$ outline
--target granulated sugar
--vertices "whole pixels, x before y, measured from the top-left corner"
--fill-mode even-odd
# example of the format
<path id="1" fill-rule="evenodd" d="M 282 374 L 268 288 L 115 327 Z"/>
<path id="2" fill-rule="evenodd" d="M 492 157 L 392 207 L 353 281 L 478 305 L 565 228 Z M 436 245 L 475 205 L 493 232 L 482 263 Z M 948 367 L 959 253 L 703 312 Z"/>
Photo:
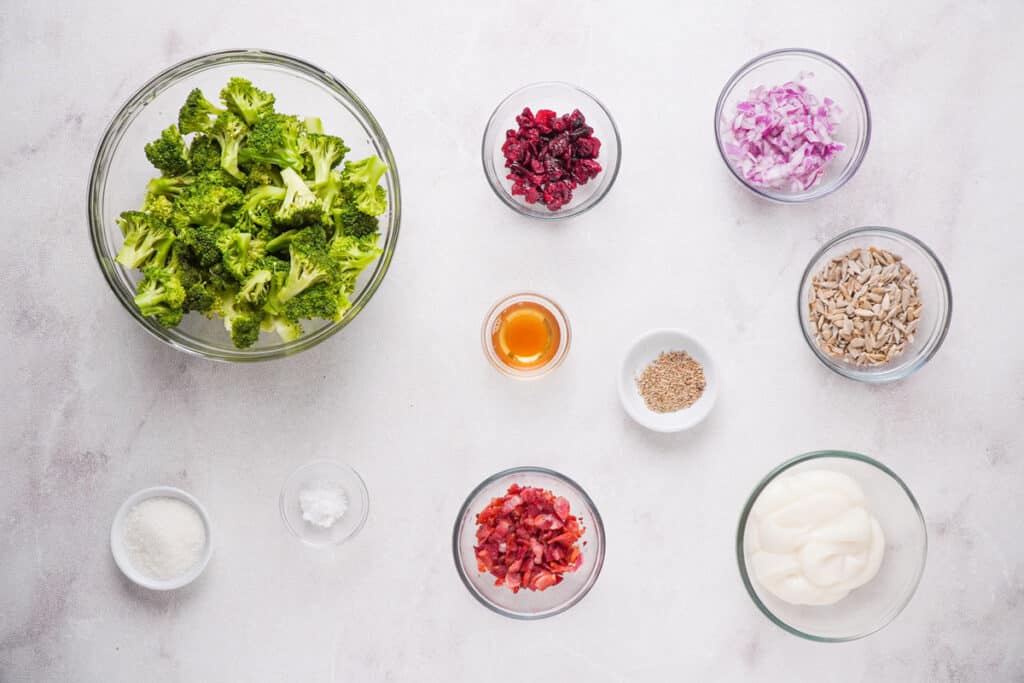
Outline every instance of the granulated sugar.
<path id="1" fill-rule="evenodd" d="M 173 579 L 185 573 L 199 561 L 207 540 L 204 523 L 197 511 L 187 502 L 175 498 L 163 496 L 145 499 L 128 512 L 124 524 L 124 542 L 131 564 L 140 572 L 153 579 L 164 580 Z"/>

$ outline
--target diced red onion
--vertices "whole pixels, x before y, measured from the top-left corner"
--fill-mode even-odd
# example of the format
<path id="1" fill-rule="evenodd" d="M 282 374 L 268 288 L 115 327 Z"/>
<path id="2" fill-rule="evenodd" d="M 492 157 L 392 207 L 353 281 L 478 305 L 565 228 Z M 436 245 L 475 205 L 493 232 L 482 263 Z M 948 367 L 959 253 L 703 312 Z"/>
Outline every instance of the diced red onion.
<path id="1" fill-rule="evenodd" d="M 750 184 L 763 188 L 796 192 L 806 191 L 819 183 L 832 159 L 846 147 L 834 139 L 842 111 L 832 99 L 826 97 L 820 102 L 801 82 L 814 74 L 804 72 L 794 81 L 770 88 L 759 86 L 751 91 L 748 100 L 739 102 L 731 122 L 725 121 L 731 136 L 723 145 L 735 168 Z"/>

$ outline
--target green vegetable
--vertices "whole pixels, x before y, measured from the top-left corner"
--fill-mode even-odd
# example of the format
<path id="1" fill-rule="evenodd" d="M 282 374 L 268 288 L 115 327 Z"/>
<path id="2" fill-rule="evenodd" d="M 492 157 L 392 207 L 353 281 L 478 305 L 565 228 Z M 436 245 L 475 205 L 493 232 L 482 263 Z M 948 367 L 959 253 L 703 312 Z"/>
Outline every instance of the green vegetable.
<path id="1" fill-rule="evenodd" d="M 185 154 L 185 148 L 183 140 L 176 126 L 172 124 L 162 132 L 161 137 L 146 145 L 144 149 L 147 159 L 167 176 L 179 176 L 190 172 L 190 166 Z"/>
<path id="2" fill-rule="evenodd" d="M 376 157 L 344 163 L 349 150 L 341 138 L 326 133 L 318 117 L 301 118 L 275 112 L 275 96 L 238 77 L 230 79 L 220 92 L 220 103 L 210 102 L 198 88 L 189 93 L 179 112 L 177 124 L 170 125 L 142 150 L 160 174 L 149 181 L 140 211 L 124 211 L 117 220 L 125 237 L 115 261 L 127 268 L 139 269 L 143 274 L 134 299 L 141 313 L 168 327 L 176 326 L 188 311 L 222 318 L 234 345 L 242 349 L 257 343 L 261 331 L 274 332 L 285 342 L 298 338 L 303 332 L 301 321 L 311 319 L 340 320 L 349 306 L 358 276 L 380 256 L 378 216 L 387 210 L 387 194 L 379 184 L 387 167 Z"/>

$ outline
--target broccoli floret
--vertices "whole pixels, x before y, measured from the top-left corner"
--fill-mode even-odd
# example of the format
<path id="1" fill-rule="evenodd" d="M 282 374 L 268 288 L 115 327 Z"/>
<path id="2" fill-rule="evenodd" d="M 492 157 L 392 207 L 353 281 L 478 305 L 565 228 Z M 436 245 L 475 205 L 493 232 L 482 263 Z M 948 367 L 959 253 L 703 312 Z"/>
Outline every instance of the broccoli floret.
<path id="1" fill-rule="evenodd" d="M 315 133 L 311 133 L 303 136 L 301 143 L 303 153 L 308 156 L 313 173 L 314 186 L 318 187 L 326 183 L 331 172 L 341 161 L 349 149 L 340 137 Z"/>
<path id="2" fill-rule="evenodd" d="M 191 170 L 193 174 L 219 169 L 222 155 L 219 143 L 213 138 L 205 134 L 198 134 L 193 139 L 189 147 L 188 157 Z"/>
<path id="3" fill-rule="evenodd" d="M 204 278 L 205 272 L 190 261 L 187 248 L 180 241 L 176 241 L 172 247 L 170 259 L 166 269 L 176 275 L 185 291 L 185 297 L 183 305 L 184 312 L 193 311 L 208 313 L 214 308 L 217 298 L 212 288 Z"/>
<path id="4" fill-rule="evenodd" d="M 372 216 L 360 211 L 354 203 L 347 202 L 332 209 L 331 214 L 336 230 L 336 236 L 349 236 L 361 238 L 377 232 L 379 225 L 379 220 L 376 216 Z"/>
<path id="5" fill-rule="evenodd" d="M 270 269 L 264 268 L 259 268 L 252 271 L 242 283 L 239 293 L 238 298 L 243 301 L 249 304 L 260 308 L 267 300 L 271 291 L 274 274 Z"/>
<path id="6" fill-rule="evenodd" d="M 272 114 L 261 118 L 252 126 L 245 144 L 240 151 L 240 161 L 247 163 L 268 163 L 280 167 L 286 167 L 301 170 L 303 165 L 299 139 L 303 132 L 302 126 L 294 116 Z"/>
<path id="7" fill-rule="evenodd" d="M 182 307 L 186 297 L 185 290 L 176 274 L 166 268 L 158 266 L 152 266 L 144 269 L 144 279 L 139 282 L 134 300 L 142 315 L 155 317 L 160 324 L 166 327 L 173 327 L 181 321 L 184 312 Z"/>
<path id="8" fill-rule="evenodd" d="M 331 269 L 324 261 L 324 259 L 300 252 L 293 243 L 290 247 L 290 268 L 284 283 L 276 295 L 277 300 L 280 304 L 284 304 L 310 287 L 316 284 L 330 279 Z"/>
<path id="9" fill-rule="evenodd" d="M 323 210 L 319 199 L 308 187 L 303 179 L 293 169 L 285 168 L 280 172 L 285 185 L 286 193 L 273 217 L 276 225 L 284 227 L 294 227 L 319 222 L 323 216 Z"/>
<path id="10" fill-rule="evenodd" d="M 166 176 L 180 176 L 188 173 L 190 169 L 189 163 L 185 155 L 185 148 L 183 140 L 176 125 L 172 124 L 162 132 L 161 137 L 147 144 L 144 149 L 147 159 Z"/>
<path id="11" fill-rule="evenodd" d="M 196 88 L 190 92 L 179 112 L 178 127 L 182 134 L 197 132 L 207 132 L 213 124 L 211 117 L 217 116 L 224 111 L 207 100 L 200 89 Z"/>
<path id="12" fill-rule="evenodd" d="M 124 243 L 114 260 L 128 268 L 140 268 L 147 264 L 162 265 L 175 239 L 173 231 L 161 221 L 150 214 L 138 211 L 126 211 L 120 215 L 118 222 L 125 237 Z"/>
<path id="13" fill-rule="evenodd" d="M 173 204 L 167 196 L 160 194 L 149 194 L 145 199 L 142 210 L 148 213 L 155 218 L 165 223 L 169 223 L 173 217 L 174 209 Z"/>
<path id="14" fill-rule="evenodd" d="M 187 225 L 179 228 L 178 237 L 189 250 L 192 258 L 200 267 L 209 268 L 222 262 L 223 256 L 218 246 L 219 238 L 226 228 L 221 224 L 213 224 L 209 225 Z"/>
<path id="15" fill-rule="evenodd" d="M 221 100 L 227 108 L 239 117 L 247 124 L 251 126 L 262 116 L 273 113 L 274 95 L 263 91 L 253 86 L 251 82 L 243 78 L 233 76 L 220 93 Z"/>
<path id="16" fill-rule="evenodd" d="M 238 167 L 241 144 L 248 132 L 247 128 L 241 119 L 230 112 L 224 112 L 218 116 L 209 131 L 209 135 L 217 141 L 221 149 L 221 160 L 220 165 L 223 170 L 235 178 L 244 181 L 245 175 Z"/>
<path id="17" fill-rule="evenodd" d="M 311 286 L 285 303 L 283 310 L 286 319 L 295 321 L 316 318 L 328 320 L 339 320 L 344 312 L 350 305 L 347 298 L 341 290 L 329 282 L 322 282 Z"/>
<path id="18" fill-rule="evenodd" d="M 147 194 L 151 196 L 156 195 L 171 197 L 179 196 L 188 186 L 194 182 L 194 177 L 185 175 L 187 176 L 161 177 L 153 178 L 147 185 Z"/>
<path id="19" fill-rule="evenodd" d="M 248 176 L 246 186 L 246 191 L 251 191 L 259 187 L 266 186 L 276 186 L 280 187 L 283 183 L 279 174 L 270 163 L 257 163 L 250 166 L 246 169 Z"/>
<path id="20" fill-rule="evenodd" d="M 220 302 L 220 312 L 223 316 L 225 328 L 230 334 L 232 341 L 237 348 L 247 348 L 255 344 L 259 337 L 263 315 L 261 311 L 252 309 L 247 305 L 240 301 L 232 294 L 228 294 Z"/>
<path id="21" fill-rule="evenodd" d="M 365 213 L 376 216 L 385 212 L 387 208 L 386 193 L 384 189 L 378 186 L 378 182 L 388 167 L 376 156 L 372 156 L 357 162 L 347 162 L 342 173 L 343 189 L 355 202 L 358 208 Z"/>
<path id="22" fill-rule="evenodd" d="M 290 246 L 292 240 L 302 231 L 298 229 L 292 229 L 281 233 L 266 243 L 266 251 L 269 253 L 275 253 L 281 251 Z"/>
<path id="23" fill-rule="evenodd" d="M 212 225 L 223 221 L 227 212 L 242 203 L 244 196 L 239 188 L 221 184 L 214 173 L 201 176 L 184 191 L 175 203 L 174 224 L 179 227 L 190 224 L 205 225 Z"/>
<path id="24" fill-rule="evenodd" d="M 217 245 L 221 252 L 224 266 L 239 282 L 244 281 L 256 260 L 263 256 L 265 245 L 261 240 L 253 240 L 251 234 L 232 228 L 223 231 L 218 238 Z"/>
<path id="25" fill-rule="evenodd" d="M 383 251 L 377 246 L 380 235 L 373 234 L 362 237 L 346 236 L 337 237 L 330 243 L 330 257 L 337 263 L 341 273 L 346 274 L 354 273 L 357 275 L 374 261 Z"/>

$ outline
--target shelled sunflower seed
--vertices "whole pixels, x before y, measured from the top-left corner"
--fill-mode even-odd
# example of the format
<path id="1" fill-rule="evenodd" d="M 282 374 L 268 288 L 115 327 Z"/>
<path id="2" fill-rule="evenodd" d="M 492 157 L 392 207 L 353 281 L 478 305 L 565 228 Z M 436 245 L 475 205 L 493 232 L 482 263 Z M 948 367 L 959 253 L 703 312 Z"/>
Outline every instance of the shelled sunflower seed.
<path id="1" fill-rule="evenodd" d="M 866 249 L 856 249 L 833 259 L 814 277 L 808 294 L 809 319 L 819 347 L 829 356 L 861 366 L 877 366 L 885 364 L 902 354 L 912 342 L 919 324 L 922 307 L 916 274 L 903 262 L 901 257 L 885 250 L 871 247 Z"/>

